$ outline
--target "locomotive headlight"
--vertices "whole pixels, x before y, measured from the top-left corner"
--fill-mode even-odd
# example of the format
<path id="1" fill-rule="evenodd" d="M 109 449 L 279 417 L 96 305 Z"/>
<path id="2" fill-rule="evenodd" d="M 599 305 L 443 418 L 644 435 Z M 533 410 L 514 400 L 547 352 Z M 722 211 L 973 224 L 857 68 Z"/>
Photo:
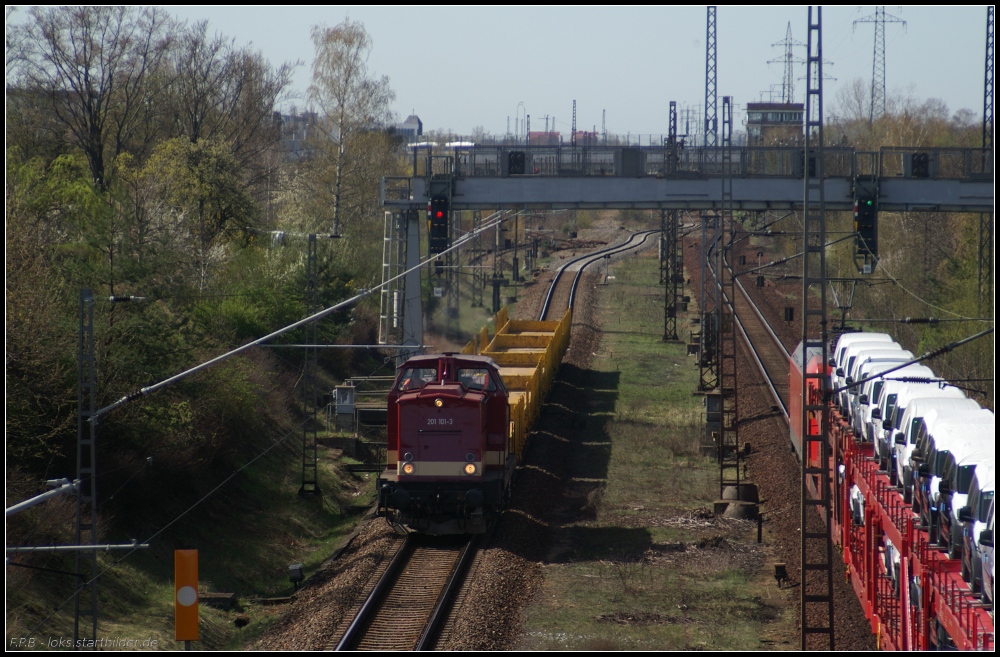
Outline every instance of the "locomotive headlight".
<path id="1" fill-rule="evenodd" d="M 437 408 L 439 408 L 443 407 L 443 400 L 439 398 L 435 399 L 434 403 Z"/>
<path id="2" fill-rule="evenodd" d="M 464 472 L 468 475 L 472 475 L 476 473 L 476 465 L 473 463 L 467 463 L 464 467 Z"/>
<path id="3" fill-rule="evenodd" d="M 404 460 L 408 462 L 413 460 L 413 454 L 407 451 L 404 455 Z"/>
<path id="4" fill-rule="evenodd" d="M 402 467 L 402 473 L 407 475 L 411 475 L 415 472 L 415 467 L 413 463 L 405 463 Z"/>

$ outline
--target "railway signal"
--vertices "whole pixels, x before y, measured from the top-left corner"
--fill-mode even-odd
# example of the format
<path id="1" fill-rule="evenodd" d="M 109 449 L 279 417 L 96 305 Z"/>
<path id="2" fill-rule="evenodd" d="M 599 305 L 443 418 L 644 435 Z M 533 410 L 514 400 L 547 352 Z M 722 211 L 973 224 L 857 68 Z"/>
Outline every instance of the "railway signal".
<path id="1" fill-rule="evenodd" d="M 855 236 L 854 257 L 856 266 L 861 274 L 873 274 L 878 261 L 878 237 L 879 185 L 877 178 L 869 176 L 860 176 L 855 178 L 853 194 L 854 202 L 854 226 Z"/>
<path id="2" fill-rule="evenodd" d="M 524 151 L 513 151 L 508 154 L 508 172 L 512 175 L 521 175 L 526 173 L 526 156 Z"/>
<path id="3" fill-rule="evenodd" d="M 877 216 L 878 210 L 876 199 L 872 196 L 865 194 L 855 199 L 854 210 L 855 231 L 858 235 L 857 240 L 857 253 L 874 256 L 878 256 L 877 233 Z"/>
<path id="4" fill-rule="evenodd" d="M 429 247 L 428 251 L 431 257 L 444 252 L 449 246 L 449 221 L 450 217 L 449 200 L 446 196 L 438 196 L 431 197 L 428 206 L 428 225 Z M 443 269 L 443 264 L 439 259 L 435 264 L 435 270 L 439 272 Z"/>

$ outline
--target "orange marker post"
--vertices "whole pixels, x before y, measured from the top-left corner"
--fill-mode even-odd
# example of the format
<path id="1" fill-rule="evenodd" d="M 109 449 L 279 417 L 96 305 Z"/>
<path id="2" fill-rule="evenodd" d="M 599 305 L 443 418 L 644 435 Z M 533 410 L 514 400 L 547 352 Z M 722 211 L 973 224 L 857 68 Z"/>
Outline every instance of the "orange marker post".
<path id="1" fill-rule="evenodd" d="M 199 640 L 198 585 L 198 550 L 175 550 L 175 640 L 188 642 Z"/>

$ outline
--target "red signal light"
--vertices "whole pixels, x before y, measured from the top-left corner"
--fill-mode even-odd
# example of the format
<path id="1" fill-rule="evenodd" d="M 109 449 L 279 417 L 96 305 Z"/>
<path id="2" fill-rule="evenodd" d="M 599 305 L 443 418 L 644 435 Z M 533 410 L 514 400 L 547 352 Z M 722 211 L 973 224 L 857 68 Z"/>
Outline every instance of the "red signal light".
<path id="1" fill-rule="evenodd" d="M 448 213 L 448 201 L 447 197 L 441 196 L 435 196 L 430 199 L 427 210 L 427 216 L 428 220 L 438 222 L 447 221 Z"/>

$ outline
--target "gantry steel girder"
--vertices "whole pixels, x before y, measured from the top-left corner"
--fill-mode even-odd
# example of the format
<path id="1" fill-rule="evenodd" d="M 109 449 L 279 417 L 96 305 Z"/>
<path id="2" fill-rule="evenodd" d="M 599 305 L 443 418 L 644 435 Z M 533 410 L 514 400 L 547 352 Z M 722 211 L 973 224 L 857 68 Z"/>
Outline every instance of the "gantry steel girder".
<path id="1" fill-rule="evenodd" d="M 513 176 L 509 177 L 460 177 L 455 179 L 452 210 L 489 209 L 515 206 L 527 209 L 549 209 L 560 208 L 583 209 L 621 208 L 649 209 L 722 210 L 724 203 L 718 178 L 643 177 L 635 178 L 604 176 Z M 992 212 L 994 200 L 993 180 L 921 179 L 891 178 L 881 177 L 879 181 L 879 211 Z M 732 184 L 732 210 L 802 210 L 802 177 L 786 177 L 734 178 Z M 423 178 L 388 178 L 383 181 L 383 205 L 402 209 L 425 207 L 428 199 L 427 185 Z M 827 211 L 853 211 L 853 179 L 839 177 L 824 179 L 823 185 Z"/>

